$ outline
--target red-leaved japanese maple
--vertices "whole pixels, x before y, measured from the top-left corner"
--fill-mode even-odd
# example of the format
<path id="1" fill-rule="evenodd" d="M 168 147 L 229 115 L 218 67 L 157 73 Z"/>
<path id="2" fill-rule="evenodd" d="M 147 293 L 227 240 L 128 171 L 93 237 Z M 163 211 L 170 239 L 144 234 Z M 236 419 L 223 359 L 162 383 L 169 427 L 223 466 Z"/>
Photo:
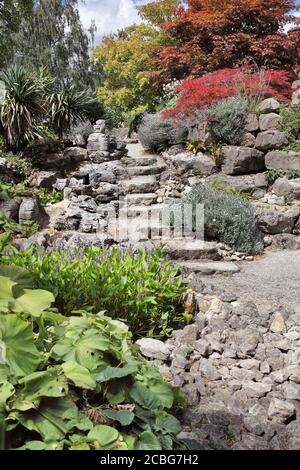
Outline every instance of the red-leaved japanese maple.
<path id="1" fill-rule="evenodd" d="M 223 99 L 240 95 L 248 99 L 255 98 L 261 99 L 269 97 L 274 97 L 283 102 L 287 102 L 291 94 L 290 76 L 287 72 L 278 70 L 268 70 L 256 72 L 249 68 L 244 67 L 237 69 L 231 69 L 227 68 L 210 73 L 196 79 L 187 79 L 178 87 L 179 97 L 174 107 L 164 112 L 164 117 L 193 116 L 196 111 L 202 110 L 209 106 L 217 103 Z"/>

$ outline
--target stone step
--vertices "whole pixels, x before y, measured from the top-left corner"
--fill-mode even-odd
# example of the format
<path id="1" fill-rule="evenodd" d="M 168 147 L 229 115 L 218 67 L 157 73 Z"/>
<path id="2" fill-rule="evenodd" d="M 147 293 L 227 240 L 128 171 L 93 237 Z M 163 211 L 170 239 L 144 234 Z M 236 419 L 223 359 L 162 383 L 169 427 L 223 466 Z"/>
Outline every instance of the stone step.
<path id="1" fill-rule="evenodd" d="M 124 180 L 122 181 L 122 185 L 125 191 L 130 194 L 135 193 L 149 193 L 154 192 L 159 189 L 159 183 L 157 179 L 154 175 L 148 175 L 146 176 L 136 176 L 129 180 Z"/>
<path id="2" fill-rule="evenodd" d="M 162 212 L 162 211 L 165 206 L 164 204 L 153 204 L 146 206 L 147 205 L 143 205 L 139 204 L 141 205 L 132 205 L 128 206 L 126 210 L 127 212 L 128 217 L 136 217 L 142 215 L 143 213 L 145 217 L 149 217 L 150 213 L 153 217 L 154 213 L 156 215 Z"/>
<path id="3" fill-rule="evenodd" d="M 144 156 L 140 157 L 135 157 L 137 158 L 132 157 L 128 156 L 130 157 L 126 157 L 122 158 L 122 162 L 128 166 L 129 167 L 140 166 L 144 166 L 155 165 L 157 162 L 157 158 L 155 157 Z"/>
<path id="4" fill-rule="evenodd" d="M 128 206 L 132 206 L 139 205 L 144 204 L 142 205 L 148 206 L 156 203 L 158 196 L 156 193 L 150 193 L 152 192 L 148 193 L 135 193 L 126 195 L 124 199 L 127 205 Z"/>
<path id="5" fill-rule="evenodd" d="M 192 240 L 187 238 L 178 239 L 169 240 L 166 244 L 164 248 L 164 252 L 172 259 L 177 260 L 212 260 L 216 261 L 220 259 L 217 247 L 217 243 L 213 242 L 209 242 L 196 239 Z"/>
<path id="6" fill-rule="evenodd" d="M 224 274 L 232 274 L 236 273 L 240 271 L 240 267 L 236 264 L 232 262 L 212 261 L 200 260 L 195 260 L 193 261 L 183 261 L 177 263 L 183 273 L 189 274 L 192 273 L 198 273 L 203 275 Z"/>
<path id="7" fill-rule="evenodd" d="M 137 166 L 129 167 L 127 169 L 129 175 L 133 177 L 136 176 L 153 175 L 157 175 L 161 173 L 165 170 L 166 167 L 161 165 L 156 164 L 156 165 L 141 166 Z"/>

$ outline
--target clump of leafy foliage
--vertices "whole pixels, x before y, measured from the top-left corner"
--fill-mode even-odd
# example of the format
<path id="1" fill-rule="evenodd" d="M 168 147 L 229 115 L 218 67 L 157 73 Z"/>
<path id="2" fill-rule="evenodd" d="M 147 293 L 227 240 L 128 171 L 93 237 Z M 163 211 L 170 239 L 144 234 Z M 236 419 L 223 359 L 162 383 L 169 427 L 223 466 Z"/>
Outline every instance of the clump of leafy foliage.
<path id="1" fill-rule="evenodd" d="M 131 342 L 131 336 L 125 324 L 107 317 L 103 313 L 93 314 L 81 312 L 80 316 L 64 317 L 51 308 L 54 298 L 50 292 L 33 289 L 34 281 L 29 273 L 15 266 L 0 266 L 0 449 L 45 450 L 158 450 L 162 449 L 169 450 L 183 448 L 176 438 L 181 429 L 179 421 L 170 413 L 180 398 L 178 391 L 165 381 L 159 372 L 142 359 Z"/>
<path id="2" fill-rule="evenodd" d="M 66 314 L 82 309 L 86 309 L 95 313 L 101 310 L 106 310 L 112 318 L 122 319 L 127 322 L 135 337 L 146 336 L 167 336 L 171 331 L 175 324 L 184 323 L 184 318 L 181 301 L 184 290 L 182 278 L 178 274 L 178 268 L 165 259 L 162 248 L 151 250 L 119 247 L 103 248 L 82 245 L 70 247 L 62 242 L 61 247 L 56 249 L 46 249 L 34 247 L 16 254 L 12 259 L 13 264 L 29 269 L 35 276 L 37 287 L 52 291 L 56 297 L 55 305 L 61 313 Z"/>
<path id="3" fill-rule="evenodd" d="M 281 112 L 281 121 L 282 129 L 285 133 L 288 138 L 289 143 L 286 149 L 292 151 L 300 152 L 300 107 L 295 107 L 291 108 L 283 108 Z"/>
<path id="4" fill-rule="evenodd" d="M 41 206 L 50 205 L 59 202 L 63 199 L 63 192 L 61 191 L 51 190 L 47 188 L 31 188 L 27 187 L 25 183 L 14 184 L 12 183 L 0 183 L 0 201 L 3 201 L 11 199 L 21 199 L 24 197 L 37 197 Z"/>
<path id="5" fill-rule="evenodd" d="M 264 174 L 266 174 L 266 178 L 269 183 L 272 184 L 279 178 L 285 177 L 288 179 L 293 179 L 300 178 L 300 171 L 298 170 L 289 170 L 275 169 L 271 169 L 273 170 L 269 170 Z"/>
<path id="6" fill-rule="evenodd" d="M 141 143 L 145 149 L 160 153 L 172 145 L 183 142 L 187 139 L 188 131 L 187 126 L 177 123 L 170 119 L 163 119 L 160 114 L 146 114 L 141 124 L 138 129 L 138 133 Z"/>
<path id="7" fill-rule="evenodd" d="M 13 220 L 6 217 L 4 213 L 0 209 L 0 233 L 4 233 L 10 236 L 18 236 L 22 238 L 27 238 L 31 236 L 37 232 L 40 226 L 34 221 L 26 221 L 20 224 Z"/>
<path id="8" fill-rule="evenodd" d="M 184 197 L 183 203 L 189 203 L 193 205 L 200 204 L 204 204 L 204 225 L 205 235 L 209 238 L 216 238 L 234 248 L 235 250 L 251 254 L 259 252 L 263 248 L 262 239 L 262 235 L 257 226 L 257 218 L 254 210 L 250 203 L 244 198 L 237 194 L 231 194 L 221 189 L 217 189 L 201 184 L 194 186 L 192 190 Z"/>

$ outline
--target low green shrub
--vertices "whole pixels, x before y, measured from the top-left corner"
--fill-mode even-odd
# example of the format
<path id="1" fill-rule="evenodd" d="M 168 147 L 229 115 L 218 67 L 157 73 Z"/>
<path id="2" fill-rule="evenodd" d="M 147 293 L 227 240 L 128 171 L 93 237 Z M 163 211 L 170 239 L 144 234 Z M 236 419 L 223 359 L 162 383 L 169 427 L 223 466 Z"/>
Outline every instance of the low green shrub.
<path id="1" fill-rule="evenodd" d="M 248 105 L 247 100 L 240 97 L 232 97 L 224 100 L 215 105 L 209 107 L 199 114 L 199 118 L 201 122 L 207 120 L 211 123 L 211 127 L 214 135 L 218 142 L 231 145 L 239 145 L 245 131 L 246 120 L 248 109 Z"/>
<path id="2" fill-rule="evenodd" d="M 182 278 L 178 274 L 178 268 L 164 258 L 162 248 L 152 250 L 117 247 L 103 248 L 91 246 L 64 247 L 62 243 L 61 249 L 46 249 L 33 247 L 26 251 L 17 253 L 11 260 L 12 263 L 25 268 L 29 267 L 30 271 L 35 274 L 37 287 L 52 291 L 56 298 L 55 305 L 62 314 L 69 314 L 73 311 L 85 309 L 96 313 L 101 310 L 106 310 L 111 317 L 121 319 L 127 322 L 135 337 L 146 336 L 165 336 L 169 334 L 175 324 L 183 323 L 184 319 L 181 306 L 181 300 L 184 290 Z"/>
<path id="3" fill-rule="evenodd" d="M 262 235 L 257 226 L 256 214 L 250 203 L 244 198 L 236 194 L 229 194 L 222 190 L 214 188 L 201 184 L 195 186 L 183 199 L 183 203 L 188 203 L 193 205 L 200 204 L 204 204 L 204 225 L 205 235 L 209 238 L 216 238 L 222 242 L 227 244 L 237 251 L 253 254 L 257 253 L 263 248 L 262 239 Z"/>
<path id="4" fill-rule="evenodd" d="M 187 141 L 188 129 L 185 124 L 177 123 L 170 119 L 163 119 L 160 114 L 156 114 L 146 114 L 143 119 L 142 123 L 138 129 L 138 133 L 142 146 L 146 149 L 156 153 L 160 153 L 172 145 L 173 145 Z"/>
<path id="5" fill-rule="evenodd" d="M 39 201 L 39 202 L 43 207 L 47 206 L 52 205 L 63 200 L 63 192 L 52 189 L 53 190 L 46 188 L 40 188 L 36 190 L 34 190 L 34 194 L 38 197 Z"/>
<path id="6" fill-rule="evenodd" d="M 229 185 L 220 177 L 221 178 L 217 177 L 208 183 L 210 187 L 217 190 L 221 190 L 228 194 L 238 195 L 239 196 L 243 198 L 248 199 L 250 198 L 249 194 L 238 189 L 231 185 Z"/>
<path id="7" fill-rule="evenodd" d="M 271 184 L 273 184 L 278 178 L 285 177 L 289 179 L 293 179 L 300 178 L 300 171 L 298 170 L 292 170 L 272 169 L 274 170 L 269 170 L 265 173 L 267 181 Z"/>
<path id="8" fill-rule="evenodd" d="M 287 137 L 289 142 L 287 147 L 285 147 L 285 150 L 300 152 L 300 107 L 295 107 L 293 108 L 283 108 L 281 112 L 282 125 L 282 129 L 285 133 Z"/>
<path id="9" fill-rule="evenodd" d="M 33 281 L 26 271 L 12 266 L 0 266 L 0 449 L 39 450 L 173 450 L 185 448 L 176 438 L 181 429 L 180 423 L 173 414 L 174 409 L 182 400 L 178 390 L 167 383 L 157 369 L 152 368 L 137 352 L 137 347 L 132 345 L 130 333 L 125 324 L 107 317 L 103 313 L 93 314 L 82 312 L 80 316 L 67 318 L 54 311 L 51 307 L 54 297 L 50 292 L 32 289 Z"/>
<path id="10" fill-rule="evenodd" d="M 45 206 L 54 204 L 63 200 L 63 192 L 52 189 L 44 188 L 31 188 L 27 187 L 25 183 L 13 184 L 15 183 L 6 183 L 0 182 L 0 201 L 12 199 L 16 199 L 26 197 L 37 197 L 41 206 Z"/>
<path id="11" fill-rule="evenodd" d="M 3 232 L 10 236 L 15 236 L 17 235 L 22 238 L 28 238 L 36 233 L 39 229 L 39 225 L 34 221 L 26 221 L 20 224 L 11 219 L 7 218 L 1 210 L 0 213 L 0 233 Z"/>

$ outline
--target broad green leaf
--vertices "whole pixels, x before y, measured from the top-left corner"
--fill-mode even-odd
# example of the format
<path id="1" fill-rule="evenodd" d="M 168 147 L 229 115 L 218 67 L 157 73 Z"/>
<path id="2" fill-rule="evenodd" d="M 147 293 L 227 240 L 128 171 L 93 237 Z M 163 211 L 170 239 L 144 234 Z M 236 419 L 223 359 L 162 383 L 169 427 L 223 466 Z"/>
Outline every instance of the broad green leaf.
<path id="1" fill-rule="evenodd" d="M 89 418 L 81 413 L 80 412 L 78 408 L 72 408 L 64 413 L 63 418 L 69 421 L 67 425 L 69 430 L 71 430 L 75 428 L 82 431 L 88 431 L 92 429 L 93 428 L 93 424 Z"/>
<path id="2" fill-rule="evenodd" d="M 55 299 L 52 293 L 44 290 L 37 290 L 39 289 L 34 290 L 24 289 L 22 295 L 15 300 L 14 305 L 14 311 L 27 313 L 35 317 L 39 317 L 43 311 L 50 308 Z"/>
<path id="3" fill-rule="evenodd" d="M 68 384 L 66 379 L 63 374 L 60 373 L 59 368 L 49 368 L 48 370 L 40 372 L 35 372 L 24 378 L 20 382 L 24 387 L 22 391 L 22 396 L 27 400 L 34 400 L 38 398 L 45 397 L 60 397 L 65 396 L 68 392 Z"/>
<path id="4" fill-rule="evenodd" d="M 170 434 L 177 435 L 181 430 L 181 426 L 179 421 L 173 416 L 163 411 L 158 411 L 156 415 L 156 419 L 155 424 L 156 429 Z"/>
<path id="5" fill-rule="evenodd" d="M 30 323 L 22 320 L 15 314 L 0 315 L 0 339 L 5 363 L 9 366 L 11 374 L 13 374 L 18 377 L 23 377 L 35 371 L 41 360 L 41 355 L 35 346 L 32 330 Z"/>
<path id="6" fill-rule="evenodd" d="M 0 267 L 0 276 L 4 276 L 8 278 L 16 283 L 22 288 L 34 288 L 34 278 L 32 274 L 28 271 L 18 266 L 14 265 L 3 265 L 1 266 Z"/>
<path id="7" fill-rule="evenodd" d="M 153 433 L 149 431 L 143 431 L 139 436 L 139 438 L 135 446 L 135 450 L 163 450 L 159 441 Z"/>
<path id="8" fill-rule="evenodd" d="M 103 414 L 108 418 L 112 420 L 117 421 L 123 426 L 127 426 L 131 424 L 134 419 L 135 416 L 133 412 L 126 410 L 114 411 L 116 410 L 105 410 Z"/>
<path id="9" fill-rule="evenodd" d="M 117 440 L 119 436 L 119 432 L 115 429 L 112 427 L 104 425 L 96 425 L 88 434 L 88 439 L 92 441 L 98 441 L 102 447 L 108 446 L 109 445 L 113 443 Z"/>
<path id="10" fill-rule="evenodd" d="M 64 438 L 68 431 L 67 421 L 63 417 L 64 413 L 69 409 L 75 407 L 73 401 L 67 397 L 62 398 L 45 398 L 37 410 L 31 410 L 21 413 L 19 413 L 18 418 L 21 424 L 29 430 L 38 432 L 42 436 L 43 441 L 48 442 L 58 441 Z"/>
<path id="11" fill-rule="evenodd" d="M 159 436 L 158 434 L 158 438 L 160 442 L 163 449 L 164 450 L 173 450 L 173 441 L 171 437 L 167 435 L 160 434 Z"/>
<path id="12" fill-rule="evenodd" d="M 123 367 L 113 367 L 109 366 L 105 369 L 96 375 L 96 378 L 97 382 L 104 382 L 110 380 L 110 379 L 121 378 L 125 377 L 132 374 L 136 371 L 136 366 L 131 364 L 127 364 Z"/>
<path id="13" fill-rule="evenodd" d="M 78 451 L 85 451 L 90 450 L 90 445 L 89 447 L 88 443 L 84 442 L 82 443 L 76 444 L 71 446 L 69 450 Z"/>
<path id="14" fill-rule="evenodd" d="M 13 287 L 18 284 L 7 277 L 1 276 L 0 274 L 0 299 L 8 302 L 14 300 L 13 291 Z"/>
<path id="15" fill-rule="evenodd" d="M 133 400 L 137 403 L 144 408 L 148 410 L 154 410 L 158 409 L 161 405 L 161 403 L 158 397 L 150 390 L 145 386 L 144 385 L 139 383 L 135 383 L 131 388 L 129 392 L 130 395 Z"/>
<path id="16" fill-rule="evenodd" d="M 161 402 L 162 406 L 169 409 L 173 406 L 174 398 L 173 390 L 171 385 L 167 383 L 163 382 L 152 385 L 149 385 L 149 389 L 157 396 L 158 396 Z"/>
<path id="17" fill-rule="evenodd" d="M 11 397 L 15 392 L 13 385 L 6 381 L 0 385 L 0 404 L 6 403 L 7 399 Z"/>
<path id="18" fill-rule="evenodd" d="M 88 389 L 93 389 L 96 387 L 96 383 L 94 379 L 90 374 L 89 370 L 75 362 L 70 361 L 63 364 L 62 368 L 66 377 L 72 381 L 77 387 Z"/>

